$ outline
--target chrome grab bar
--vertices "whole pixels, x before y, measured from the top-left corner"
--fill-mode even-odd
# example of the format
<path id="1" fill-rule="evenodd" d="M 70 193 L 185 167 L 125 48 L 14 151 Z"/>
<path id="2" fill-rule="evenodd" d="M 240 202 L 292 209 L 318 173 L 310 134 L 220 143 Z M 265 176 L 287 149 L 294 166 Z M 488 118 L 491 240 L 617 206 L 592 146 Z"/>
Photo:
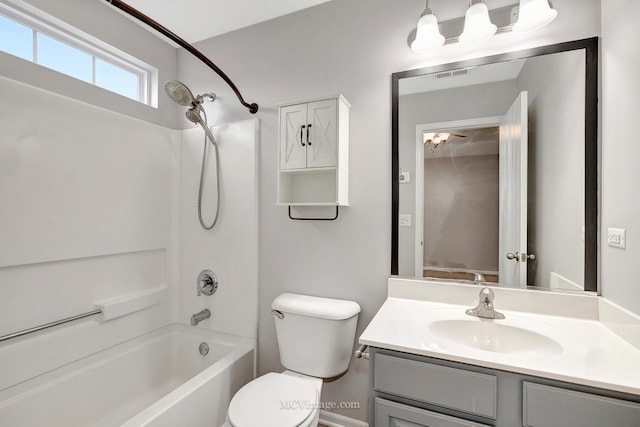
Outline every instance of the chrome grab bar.
<path id="1" fill-rule="evenodd" d="M 59 320 L 38 326 L 26 329 L 13 333 L 6 335 L 0 337 L 0 342 L 8 340 L 22 336 L 36 332 L 59 325 L 95 315 L 100 314 L 104 311 L 101 307 L 92 311 Z"/>
<path id="2" fill-rule="evenodd" d="M 364 351 L 368 348 L 368 345 L 360 345 L 356 351 L 355 352 L 354 357 L 357 358 L 363 358 L 368 360 L 369 358 L 369 353 Z"/>

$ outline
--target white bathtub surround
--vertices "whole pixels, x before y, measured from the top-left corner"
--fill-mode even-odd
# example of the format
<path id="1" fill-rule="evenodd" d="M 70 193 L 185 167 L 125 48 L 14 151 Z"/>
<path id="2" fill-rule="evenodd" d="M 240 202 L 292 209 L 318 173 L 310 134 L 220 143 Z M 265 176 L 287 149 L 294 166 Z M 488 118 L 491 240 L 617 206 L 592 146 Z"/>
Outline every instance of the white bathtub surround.
<path id="1" fill-rule="evenodd" d="M 103 321 L 107 321 L 151 307 L 161 303 L 167 301 L 168 297 L 168 286 L 161 286 L 159 287 L 131 293 L 95 303 L 102 311 L 100 319 Z"/>
<path id="2" fill-rule="evenodd" d="M 128 427 L 151 426 L 206 425 L 219 426 L 224 423 L 227 405 L 236 390 L 253 377 L 254 346 L 250 340 L 178 325 L 173 325 L 126 342 L 7 389 L 0 391 L 0 426 L 31 426 L 90 427 L 122 425 Z M 200 342 L 207 342 L 211 351 L 205 356 L 199 353 Z"/>
<path id="3" fill-rule="evenodd" d="M 388 298 L 360 338 L 360 343 L 368 345 L 508 371 L 634 394 L 640 394 L 640 348 L 633 345 L 637 343 L 640 318 L 622 310 L 598 296 L 501 288 L 492 288 L 495 294 L 494 308 L 506 316 L 505 320 L 487 320 L 466 315 L 465 310 L 477 306 L 480 286 L 390 278 L 388 285 Z M 439 335 L 433 325 L 442 320 L 464 323 L 470 327 L 491 323 L 497 326 L 514 327 L 534 335 L 549 338 L 543 344 L 551 344 L 540 351 L 536 348 L 508 351 L 490 351 L 463 344 Z"/>
<path id="4" fill-rule="evenodd" d="M 197 218 L 197 196 L 203 133 L 199 128 L 182 132 L 156 126 L 0 77 L 0 129 L 0 199 L 7 201 L 0 210 L 0 234 L 10 245 L 0 245 L 0 336 L 103 307 L 105 313 L 0 343 L 0 398 L 0 425 L 43 425 L 80 426 L 119 425 L 152 403 L 154 408 L 139 415 L 131 425 L 181 425 L 176 420 L 194 421 L 187 425 L 202 425 L 213 419 L 222 424 L 231 395 L 255 376 L 255 342 L 257 331 L 257 119 L 213 127 L 220 148 L 223 192 L 220 222 L 212 232 L 201 230 Z M 183 364 L 174 331 L 187 337 L 207 329 L 224 338 L 221 345 L 211 345 L 212 356 L 234 339 L 245 346 L 238 365 L 224 357 L 209 368 L 224 382 L 213 386 L 194 371 Z M 212 317 L 197 327 L 171 328 L 172 339 L 152 335 L 146 348 L 139 337 L 180 321 L 188 325 L 190 315 L 205 308 L 211 309 Z M 221 282 L 217 293 L 210 297 L 196 297 L 196 277 L 205 267 L 216 271 Z M 208 161 L 204 203 L 206 216 L 214 198 L 209 197 L 214 162 Z M 203 394 L 172 390 L 185 380 L 189 387 L 209 389 Z M 163 351 L 148 350 L 155 346 L 165 347 Z M 193 353 L 200 359 L 196 343 Z M 169 392 L 161 403 L 153 403 Z M 136 391 L 129 399 L 124 393 Z"/>
<path id="5" fill-rule="evenodd" d="M 0 386 L 1 390 L 178 320 L 179 301 L 177 239 L 179 204 L 178 182 L 180 133 L 8 79 L 0 77 L 0 192 L 0 234 L 5 244 L 0 245 L 0 336 L 91 311 L 99 303 L 165 288 L 162 296 L 146 306 L 130 307 L 129 314 L 104 322 L 96 316 L 0 343 Z"/>
<path id="6" fill-rule="evenodd" d="M 221 175 L 220 173 L 221 198 L 219 220 L 212 230 L 204 230 L 200 225 L 197 214 L 197 203 L 203 148 L 204 132 L 199 126 L 183 132 L 181 167 L 181 199 L 180 206 L 181 218 L 180 235 L 181 239 L 180 300 L 181 311 L 180 318 L 182 323 L 189 324 L 191 315 L 207 308 L 212 312 L 211 317 L 200 323 L 199 327 L 253 339 L 257 338 L 258 272 L 258 214 L 257 165 L 259 120 L 252 119 L 210 127 L 219 147 Z M 216 192 L 214 151 L 209 144 L 203 194 L 203 219 L 208 225 L 215 214 L 215 198 Z M 197 296 L 197 277 L 204 269 L 210 269 L 216 274 L 219 282 L 218 290 L 211 296 Z M 206 108 L 216 108 L 215 103 Z"/>

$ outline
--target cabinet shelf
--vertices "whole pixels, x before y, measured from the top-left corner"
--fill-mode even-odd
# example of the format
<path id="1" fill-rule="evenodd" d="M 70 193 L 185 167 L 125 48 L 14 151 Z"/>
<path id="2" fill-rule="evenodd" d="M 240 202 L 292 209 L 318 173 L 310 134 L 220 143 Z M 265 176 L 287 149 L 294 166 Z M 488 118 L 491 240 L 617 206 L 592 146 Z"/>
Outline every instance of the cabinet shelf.
<path id="1" fill-rule="evenodd" d="M 337 167 L 321 167 L 319 168 L 312 168 L 296 169 L 280 170 L 280 174 L 302 174 L 325 173 L 335 173 Z"/>

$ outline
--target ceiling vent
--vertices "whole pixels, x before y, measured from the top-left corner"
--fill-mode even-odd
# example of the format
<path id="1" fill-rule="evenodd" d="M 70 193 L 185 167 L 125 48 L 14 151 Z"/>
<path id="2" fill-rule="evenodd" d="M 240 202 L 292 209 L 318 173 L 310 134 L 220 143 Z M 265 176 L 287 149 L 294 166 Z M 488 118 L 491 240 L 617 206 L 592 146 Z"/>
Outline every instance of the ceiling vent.
<path id="1" fill-rule="evenodd" d="M 468 69 L 462 69 L 460 70 L 456 70 L 448 72 L 444 72 L 435 74 L 435 78 L 438 79 L 448 78 L 467 75 L 468 73 Z"/>

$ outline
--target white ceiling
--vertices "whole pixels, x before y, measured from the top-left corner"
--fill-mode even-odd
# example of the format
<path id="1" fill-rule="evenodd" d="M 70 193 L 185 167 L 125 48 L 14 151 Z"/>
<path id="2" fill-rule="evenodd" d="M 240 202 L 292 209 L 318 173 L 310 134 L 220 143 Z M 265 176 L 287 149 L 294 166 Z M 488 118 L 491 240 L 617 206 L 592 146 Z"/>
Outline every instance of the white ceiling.
<path id="1" fill-rule="evenodd" d="M 192 43 L 271 19 L 326 2 L 331 0 L 183 0 L 179 1 L 171 0 L 125 0 L 126 3 L 147 15 L 188 42 Z"/>

